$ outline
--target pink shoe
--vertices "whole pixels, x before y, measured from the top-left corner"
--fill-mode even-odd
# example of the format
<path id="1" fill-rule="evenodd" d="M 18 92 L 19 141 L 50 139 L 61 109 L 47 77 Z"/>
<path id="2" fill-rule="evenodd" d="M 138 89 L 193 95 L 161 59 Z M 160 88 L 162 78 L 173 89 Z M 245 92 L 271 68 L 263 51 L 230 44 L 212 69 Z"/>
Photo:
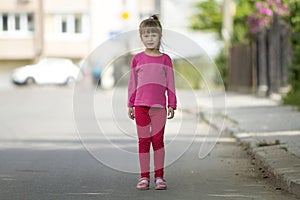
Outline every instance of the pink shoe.
<path id="1" fill-rule="evenodd" d="M 165 180 L 161 178 L 156 178 L 155 181 L 155 189 L 158 190 L 166 190 L 167 188 L 167 186 Z"/>
<path id="2" fill-rule="evenodd" d="M 136 187 L 138 190 L 148 190 L 149 188 L 149 179 L 147 178 L 140 178 L 138 181 L 138 183 Z"/>

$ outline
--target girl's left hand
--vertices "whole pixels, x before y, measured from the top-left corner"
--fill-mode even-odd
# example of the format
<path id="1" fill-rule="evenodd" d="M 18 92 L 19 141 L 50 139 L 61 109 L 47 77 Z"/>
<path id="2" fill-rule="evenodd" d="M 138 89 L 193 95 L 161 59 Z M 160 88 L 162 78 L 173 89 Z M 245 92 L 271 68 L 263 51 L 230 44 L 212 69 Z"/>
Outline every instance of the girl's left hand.
<path id="1" fill-rule="evenodd" d="M 129 107 L 128 110 L 128 115 L 130 119 L 134 120 L 135 119 L 134 108 L 133 107 Z"/>
<path id="2" fill-rule="evenodd" d="M 172 119 L 173 118 L 175 113 L 174 114 L 174 109 L 172 107 L 168 107 L 168 119 Z"/>

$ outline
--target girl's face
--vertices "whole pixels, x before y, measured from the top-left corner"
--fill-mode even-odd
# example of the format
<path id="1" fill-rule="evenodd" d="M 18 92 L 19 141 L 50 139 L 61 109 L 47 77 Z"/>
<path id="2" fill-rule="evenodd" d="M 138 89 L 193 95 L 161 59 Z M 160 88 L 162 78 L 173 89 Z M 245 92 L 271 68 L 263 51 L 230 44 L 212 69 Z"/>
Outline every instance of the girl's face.
<path id="1" fill-rule="evenodd" d="M 160 38 L 161 38 L 159 34 L 154 32 L 146 32 L 141 35 L 141 39 L 145 47 L 148 49 L 154 50 L 155 49 L 159 49 L 160 42 Z"/>

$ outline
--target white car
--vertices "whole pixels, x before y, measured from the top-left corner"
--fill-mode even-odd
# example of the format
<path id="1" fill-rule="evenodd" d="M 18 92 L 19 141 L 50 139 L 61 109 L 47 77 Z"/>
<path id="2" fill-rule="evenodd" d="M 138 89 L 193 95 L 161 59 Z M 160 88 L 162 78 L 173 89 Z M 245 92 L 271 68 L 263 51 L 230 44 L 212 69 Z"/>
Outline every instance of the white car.
<path id="1" fill-rule="evenodd" d="M 68 84 L 72 83 L 77 80 L 77 79 L 80 74 L 80 70 L 71 60 L 62 58 L 48 58 L 42 60 L 36 64 L 23 66 L 14 70 L 12 74 L 12 80 L 14 84 L 21 85 L 33 83 L 40 84 Z"/>

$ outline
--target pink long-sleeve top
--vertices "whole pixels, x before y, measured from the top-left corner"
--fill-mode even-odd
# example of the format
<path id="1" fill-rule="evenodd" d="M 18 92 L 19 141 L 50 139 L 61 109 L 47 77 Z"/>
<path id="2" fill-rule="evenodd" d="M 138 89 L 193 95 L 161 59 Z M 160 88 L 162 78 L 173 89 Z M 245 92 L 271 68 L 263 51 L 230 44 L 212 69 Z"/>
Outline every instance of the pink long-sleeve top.
<path id="1" fill-rule="evenodd" d="M 128 107 L 139 106 L 158 107 L 165 108 L 166 105 L 175 109 L 176 109 L 177 104 L 175 88 L 173 67 L 171 59 L 168 55 L 163 53 L 159 56 L 153 56 L 147 55 L 144 51 L 135 55 L 132 60 L 129 83 L 128 86 Z"/>

